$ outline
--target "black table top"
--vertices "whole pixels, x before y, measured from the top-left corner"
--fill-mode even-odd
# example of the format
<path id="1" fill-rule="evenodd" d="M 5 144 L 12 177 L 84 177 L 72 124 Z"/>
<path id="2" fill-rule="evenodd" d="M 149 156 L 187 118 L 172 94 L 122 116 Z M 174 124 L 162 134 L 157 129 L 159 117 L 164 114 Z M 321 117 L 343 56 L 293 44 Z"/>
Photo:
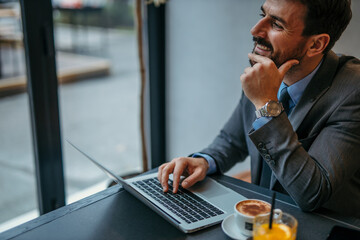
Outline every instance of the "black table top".
<path id="1" fill-rule="evenodd" d="M 191 234 L 186 234 L 180 231 L 157 214 L 118 185 L 116 185 L 103 191 L 81 200 L 72 204 L 68 205 L 14 228 L 0 234 L 0 239 L 95 239 L 229 239 L 222 230 L 220 224 L 211 227 Z M 342 216 L 325 210 L 321 210 L 311 213 L 302 212 L 294 203 L 290 197 L 282 194 L 277 194 L 277 198 L 276 207 L 295 216 L 299 222 L 297 239 L 318 239 L 316 240 L 326 239 L 333 226 L 337 225 L 360 230 L 360 219 Z M 246 197 L 260 199 L 270 202 L 271 191 L 236 179 L 225 176 L 214 176 L 213 178 L 217 180 L 221 183 L 233 189 Z"/>

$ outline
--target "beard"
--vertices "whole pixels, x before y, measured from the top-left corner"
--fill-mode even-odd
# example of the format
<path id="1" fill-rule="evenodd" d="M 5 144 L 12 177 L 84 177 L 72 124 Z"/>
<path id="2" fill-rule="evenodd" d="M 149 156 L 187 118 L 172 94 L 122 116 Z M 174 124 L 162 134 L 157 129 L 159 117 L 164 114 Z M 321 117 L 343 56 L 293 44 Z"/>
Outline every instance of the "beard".
<path id="1" fill-rule="evenodd" d="M 274 52 L 273 47 L 269 41 L 268 43 L 265 39 L 257 37 L 253 37 L 254 45 L 254 49 L 253 47 L 252 53 L 256 54 L 260 55 L 259 54 L 255 52 L 256 45 L 259 44 L 265 46 L 270 49 L 271 53 L 270 56 L 265 56 L 272 60 L 278 68 L 282 65 L 289 60 L 295 59 L 299 61 L 299 64 L 292 67 L 288 72 L 293 71 L 301 65 L 302 61 L 302 60 L 306 54 L 306 50 L 304 53 L 304 48 L 306 44 L 306 39 L 305 39 L 299 43 L 298 47 L 290 51 L 289 50 L 286 54 L 279 52 Z M 250 60 L 250 65 L 252 66 L 257 62 L 254 62 Z"/>

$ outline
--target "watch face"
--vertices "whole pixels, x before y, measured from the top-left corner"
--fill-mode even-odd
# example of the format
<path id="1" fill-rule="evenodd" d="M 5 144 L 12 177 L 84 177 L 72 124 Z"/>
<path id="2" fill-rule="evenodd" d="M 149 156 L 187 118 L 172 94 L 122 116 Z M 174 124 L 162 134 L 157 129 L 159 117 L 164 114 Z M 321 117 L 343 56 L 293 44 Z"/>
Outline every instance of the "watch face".
<path id="1" fill-rule="evenodd" d="M 281 112 L 281 107 L 280 103 L 279 103 L 275 101 L 270 101 L 269 103 L 268 101 L 267 107 L 267 111 L 269 116 L 278 116 Z"/>

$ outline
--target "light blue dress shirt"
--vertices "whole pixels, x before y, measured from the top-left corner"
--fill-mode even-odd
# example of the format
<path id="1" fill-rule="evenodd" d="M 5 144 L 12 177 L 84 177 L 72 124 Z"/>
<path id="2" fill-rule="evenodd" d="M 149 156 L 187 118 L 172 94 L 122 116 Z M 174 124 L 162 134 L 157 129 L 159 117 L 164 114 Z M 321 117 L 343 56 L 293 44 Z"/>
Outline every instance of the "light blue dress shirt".
<path id="1" fill-rule="evenodd" d="M 291 99 L 289 105 L 289 115 L 293 109 L 299 101 L 305 89 L 318 70 L 322 63 L 322 60 L 319 65 L 308 75 L 304 78 L 298 81 L 290 86 L 287 86 L 283 81 L 281 84 L 277 94 L 278 99 L 279 99 L 281 91 L 283 88 L 288 87 L 288 89 L 287 89 Z M 206 154 L 200 153 L 195 153 L 191 156 L 194 157 L 202 157 L 206 159 L 209 165 L 209 170 L 208 168 L 207 174 L 211 174 L 216 172 L 217 171 L 217 167 L 215 163 L 215 160 L 210 156 Z M 270 121 L 273 117 L 260 117 L 253 122 L 253 126 L 254 130 L 256 130 L 260 128 Z"/>

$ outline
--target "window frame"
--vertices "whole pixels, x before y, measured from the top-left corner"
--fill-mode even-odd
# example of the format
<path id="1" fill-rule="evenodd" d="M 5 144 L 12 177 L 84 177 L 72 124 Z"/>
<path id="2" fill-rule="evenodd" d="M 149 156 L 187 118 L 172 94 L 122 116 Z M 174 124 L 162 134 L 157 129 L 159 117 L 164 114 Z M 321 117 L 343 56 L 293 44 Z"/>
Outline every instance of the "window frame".
<path id="1" fill-rule="evenodd" d="M 22 24 L 23 28 L 25 57 L 26 61 L 27 90 L 29 98 L 33 143 L 38 204 L 40 214 L 45 214 L 65 205 L 65 191 L 63 161 L 59 108 L 58 83 L 56 68 L 56 53 L 54 43 L 53 9 L 51 0 L 19 0 L 21 8 Z M 165 59 L 165 4 L 157 7 L 149 3 L 146 7 L 147 38 L 148 50 L 148 68 L 150 112 L 150 148 L 151 153 L 150 164 L 151 168 L 156 168 L 166 161 L 166 110 Z"/>

